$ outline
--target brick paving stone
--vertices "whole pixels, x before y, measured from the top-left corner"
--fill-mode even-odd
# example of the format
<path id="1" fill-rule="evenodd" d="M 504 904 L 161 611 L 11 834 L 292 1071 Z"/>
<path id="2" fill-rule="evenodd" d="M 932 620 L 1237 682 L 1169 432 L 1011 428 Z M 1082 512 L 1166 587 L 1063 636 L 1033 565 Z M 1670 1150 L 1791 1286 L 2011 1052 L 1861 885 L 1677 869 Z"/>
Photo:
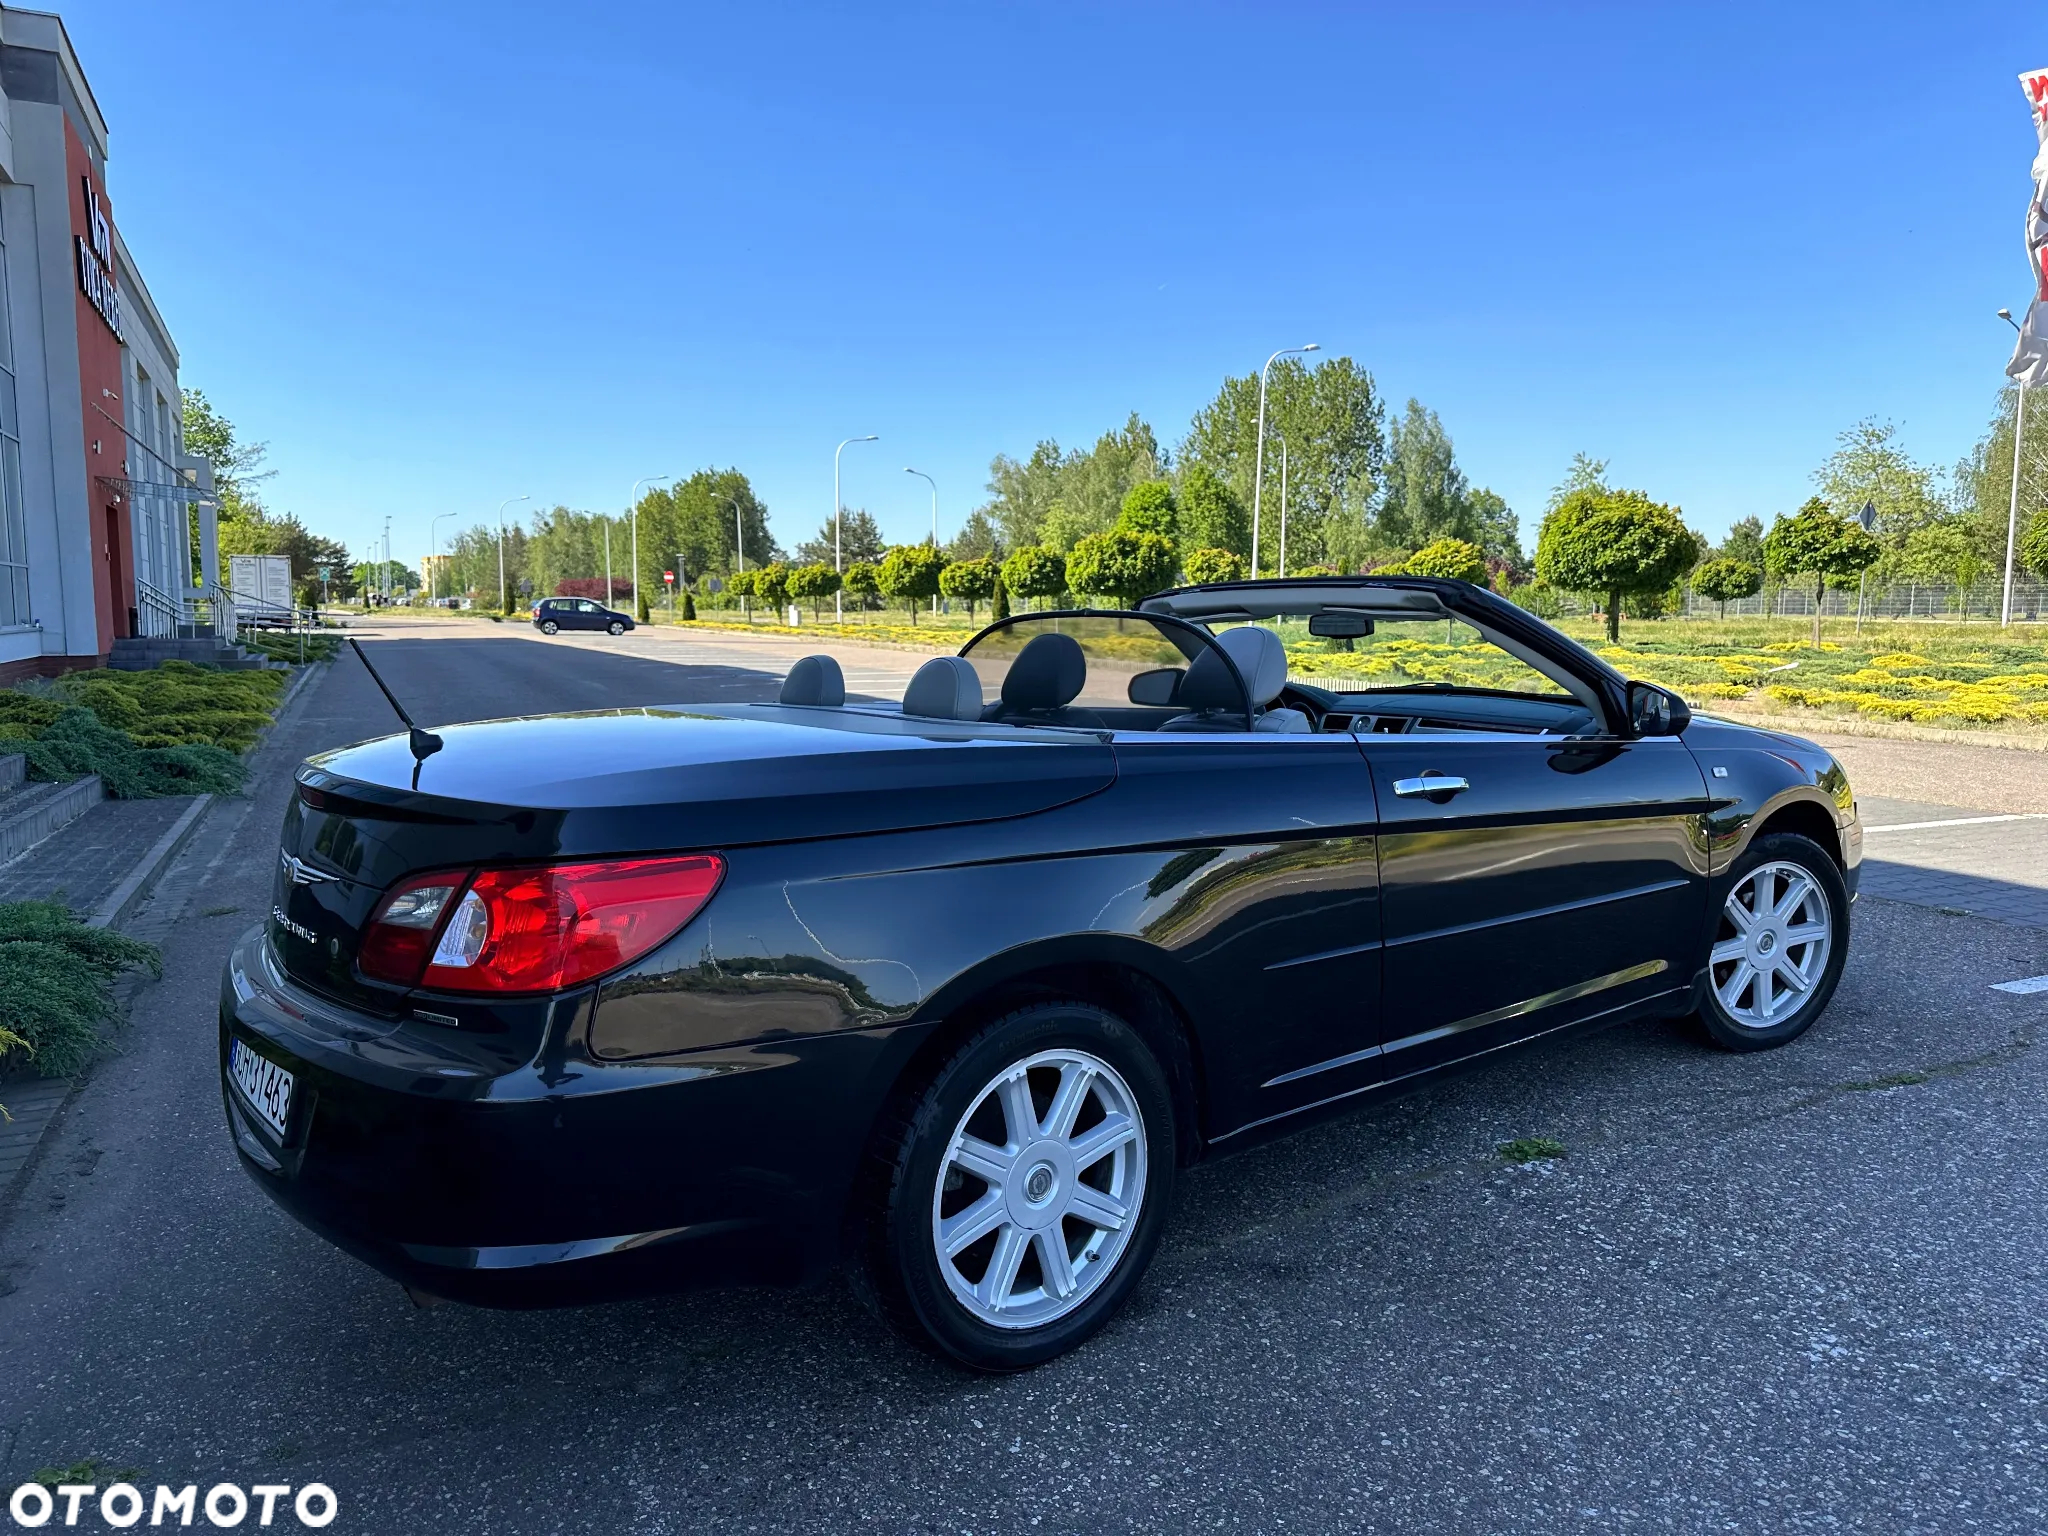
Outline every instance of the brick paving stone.
<path id="1" fill-rule="evenodd" d="M 60 899 L 80 914 L 90 914 L 197 798 L 188 796 L 126 801 L 106 800 L 0 871 L 0 902 L 36 899 Z"/>

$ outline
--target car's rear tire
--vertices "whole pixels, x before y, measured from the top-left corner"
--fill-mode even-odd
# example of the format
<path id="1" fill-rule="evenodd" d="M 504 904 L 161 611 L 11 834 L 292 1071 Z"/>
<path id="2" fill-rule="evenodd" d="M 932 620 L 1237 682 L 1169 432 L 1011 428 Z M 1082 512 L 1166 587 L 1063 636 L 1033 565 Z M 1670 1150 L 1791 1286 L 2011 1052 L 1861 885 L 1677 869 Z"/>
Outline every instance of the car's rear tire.
<path id="1" fill-rule="evenodd" d="M 539 627 L 543 635 L 552 636 L 558 633 L 559 625 L 553 620 L 544 620 Z"/>
<path id="2" fill-rule="evenodd" d="M 607 633 L 613 637 L 622 636 L 625 631 L 625 626 L 623 622 L 614 620 L 607 627 Z"/>
<path id="3" fill-rule="evenodd" d="M 1754 839 L 1733 866 L 1707 959 L 1707 978 L 1698 1015 L 1712 1041 L 1726 1050 L 1748 1052 L 1779 1047 L 1802 1035 L 1828 1007 L 1847 957 L 1850 906 L 1846 884 L 1837 863 L 1814 841 L 1799 834 L 1773 833 Z"/>
<path id="4" fill-rule="evenodd" d="M 1030 1007 L 988 1024 L 962 1043 L 920 1093 L 899 1107 L 878 1138 L 865 1194 L 859 1288 L 876 1310 L 910 1340 L 972 1370 L 1007 1372 L 1030 1368 L 1076 1347 L 1103 1326 L 1129 1298 L 1153 1255 L 1164 1226 L 1173 1183 L 1176 1140 L 1172 1096 L 1165 1073 L 1145 1042 L 1121 1019 L 1089 1004 L 1061 1003 Z"/>

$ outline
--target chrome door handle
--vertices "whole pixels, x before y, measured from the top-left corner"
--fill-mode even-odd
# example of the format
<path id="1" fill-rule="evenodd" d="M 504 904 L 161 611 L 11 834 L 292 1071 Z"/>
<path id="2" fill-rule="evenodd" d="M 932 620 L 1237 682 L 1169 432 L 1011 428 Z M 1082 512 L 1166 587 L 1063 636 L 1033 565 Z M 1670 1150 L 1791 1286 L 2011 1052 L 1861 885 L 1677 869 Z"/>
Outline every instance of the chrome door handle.
<path id="1" fill-rule="evenodd" d="M 1467 778 L 1433 774 L 1425 776 L 1395 780 L 1393 786 L 1395 794 L 1400 797 L 1451 795 L 1469 790 L 1471 786 Z"/>

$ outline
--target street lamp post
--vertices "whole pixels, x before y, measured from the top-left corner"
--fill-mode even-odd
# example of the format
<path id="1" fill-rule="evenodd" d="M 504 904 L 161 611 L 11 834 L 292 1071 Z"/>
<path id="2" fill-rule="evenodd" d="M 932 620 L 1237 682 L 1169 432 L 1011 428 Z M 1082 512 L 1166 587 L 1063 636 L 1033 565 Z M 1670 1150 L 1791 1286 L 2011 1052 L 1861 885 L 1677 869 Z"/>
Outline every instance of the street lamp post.
<path id="1" fill-rule="evenodd" d="M 496 518 L 499 535 L 500 603 L 499 613 L 503 614 L 508 611 L 508 595 L 506 581 L 505 558 L 505 535 L 503 519 L 503 513 L 506 507 L 515 503 L 531 500 L 528 494 L 509 498 L 500 504 L 497 510 Z"/>
<path id="2" fill-rule="evenodd" d="M 931 544 L 934 549 L 938 548 L 937 537 L 937 503 L 935 482 L 929 474 L 906 466 L 905 473 L 926 479 L 931 489 Z M 938 598 L 935 594 L 932 599 L 932 611 L 935 615 L 938 611 Z"/>
<path id="3" fill-rule="evenodd" d="M 2001 627 L 2010 626 L 2012 606 L 2017 522 L 2017 504 L 2021 474 L 2026 386 L 2023 380 L 2018 385 L 2015 424 L 2015 441 L 2008 524 L 2008 535 L 2004 567 Z M 2020 328 L 2008 309 L 2001 308 L 1996 313 L 2018 332 Z"/>
<path id="4" fill-rule="evenodd" d="M 743 516 L 740 500 L 734 496 L 727 499 L 735 514 L 735 552 L 736 570 L 744 571 L 743 530 Z"/>
<path id="5" fill-rule="evenodd" d="M 1312 352 L 1320 349 L 1318 344 L 1311 343 L 1300 346 L 1278 350 L 1269 357 L 1261 370 L 1256 444 L 1255 449 L 1254 524 L 1251 558 L 1251 578 L 1257 580 L 1258 572 L 1260 519 L 1263 471 L 1263 449 L 1265 434 L 1265 418 L 1268 375 L 1272 364 L 1282 356 Z"/>
<path id="6" fill-rule="evenodd" d="M 1286 551 L 1288 492 L 1288 442 L 1284 435 L 1276 431 L 1275 435 L 1280 444 L 1282 478 L 1280 508 L 1280 529 L 1278 559 L 1278 576 L 1284 579 L 1286 574 Z"/>
<path id="7" fill-rule="evenodd" d="M 641 487 L 666 481 L 673 477 L 668 475 L 644 477 L 636 482 L 629 497 L 629 507 L 631 519 L 631 552 L 636 616 L 641 616 L 645 607 L 643 590 L 639 582 L 640 568 L 638 562 L 637 529 L 637 501 Z M 609 576 L 608 572 L 608 607 L 609 603 Z"/>
<path id="8" fill-rule="evenodd" d="M 834 571 L 843 574 L 841 539 L 841 507 L 840 456 L 844 448 L 852 443 L 877 441 L 879 436 L 871 434 L 842 441 L 834 451 Z M 843 623 L 843 606 L 841 593 L 835 591 L 835 623 Z"/>
<path id="9" fill-rule="evenodd" d="M 435 559 L 436 575 L 430 579 L 430 588 L 429 597 L 431 606 L 437 595 L 439 561 L 438 528 L 439 521 L 459 515 L 451 512 L 437 515 L 430 522 L 430 546 Z"/>

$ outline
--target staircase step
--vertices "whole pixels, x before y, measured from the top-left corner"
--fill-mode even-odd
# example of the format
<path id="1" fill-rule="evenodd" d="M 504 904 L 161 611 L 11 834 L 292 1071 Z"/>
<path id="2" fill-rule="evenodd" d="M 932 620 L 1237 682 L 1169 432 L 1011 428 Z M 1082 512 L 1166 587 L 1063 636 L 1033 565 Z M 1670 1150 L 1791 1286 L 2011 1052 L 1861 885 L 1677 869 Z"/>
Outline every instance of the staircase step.
<path id="1" fill-rule="evenodd" d="M 98 775 L 89 775 L 64 784 L 30 783 L 0 798 L 0 864 L 10 863 L 106 798 Z"/>

